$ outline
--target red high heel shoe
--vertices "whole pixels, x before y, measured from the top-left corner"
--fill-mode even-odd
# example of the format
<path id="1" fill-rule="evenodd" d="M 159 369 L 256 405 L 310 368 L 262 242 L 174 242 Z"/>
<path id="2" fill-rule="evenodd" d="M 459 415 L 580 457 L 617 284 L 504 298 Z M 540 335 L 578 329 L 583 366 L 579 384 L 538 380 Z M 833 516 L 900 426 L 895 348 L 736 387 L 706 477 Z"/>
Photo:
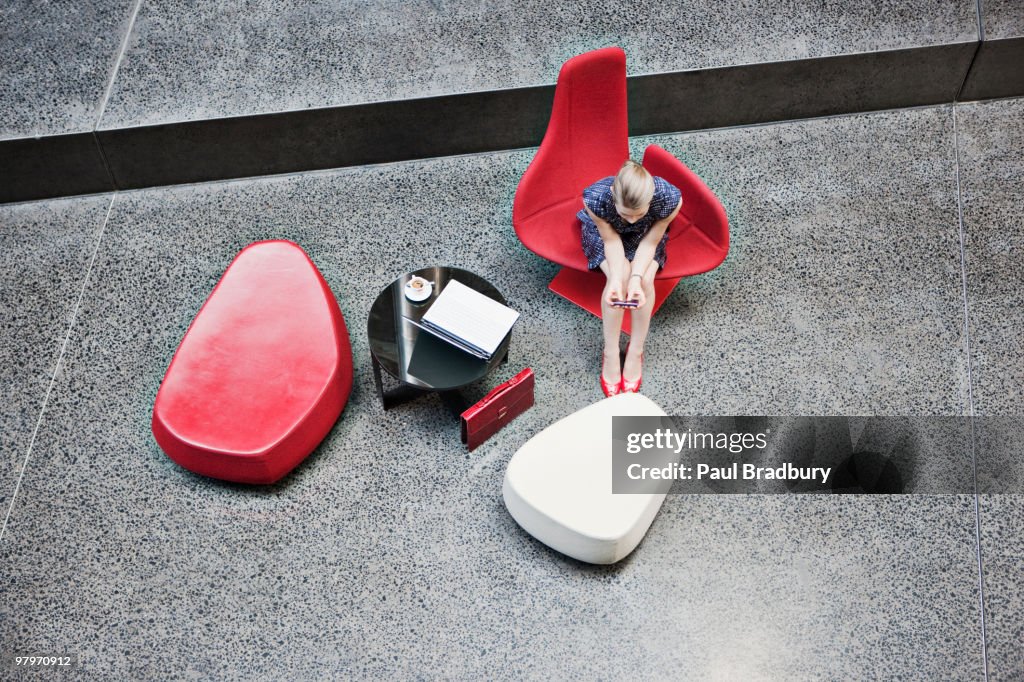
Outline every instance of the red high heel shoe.
<path id="1" fill-rule="evenodd" d="M 600 385 L 606 397 L 612 397 L 622 392 L 623 388 L 622 379 L 615 383 L 614 385 L 610 384 L 605 380 L 603 371 L 604 367 L 604 360 L 602 355 L 602 368 L 600 378 Z"/>
<path id="2" fill-rule="evenodd" d="M 621 388 L 622 392 L 627 392 L 638 393 L 642 383 L 642 371 L 643 353 L 641 353 L 639 358 L 641 363 L 641 374 L 635 382 L 626 381 L 623 375 L 621 382 Z M 628 354 L 629 350 L 629 346 L 627 344 L 626 353 Z"/>

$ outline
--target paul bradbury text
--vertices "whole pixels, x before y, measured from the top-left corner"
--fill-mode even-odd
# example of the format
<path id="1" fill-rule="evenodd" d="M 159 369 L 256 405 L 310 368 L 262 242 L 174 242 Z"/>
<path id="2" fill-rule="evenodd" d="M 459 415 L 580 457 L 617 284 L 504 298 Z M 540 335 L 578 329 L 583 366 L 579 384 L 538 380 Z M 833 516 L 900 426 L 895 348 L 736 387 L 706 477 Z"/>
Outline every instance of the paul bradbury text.
<path id="1" fill-rule="evenodd" d="M 632 463 L 627 468 L 627 476 L 632 480 L 752 480 L 813 481 L 826 484 L 832 467 L 800 467 L 789 463 L 776 467 L 763 467 L 748 463 L 734 463 L 724 466 L 715 466 L 703 463 L 692 465 L 673 463 L 660 467 L 646 467 L 639 463 Z"/>

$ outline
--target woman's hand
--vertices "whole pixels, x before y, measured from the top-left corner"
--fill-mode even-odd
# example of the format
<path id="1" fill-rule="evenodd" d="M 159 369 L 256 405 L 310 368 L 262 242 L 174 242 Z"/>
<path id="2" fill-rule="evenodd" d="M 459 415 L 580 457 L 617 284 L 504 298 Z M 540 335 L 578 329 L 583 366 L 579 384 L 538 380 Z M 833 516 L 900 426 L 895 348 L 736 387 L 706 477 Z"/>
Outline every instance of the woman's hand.
<path id="1" fill-rule="evenodd" d="M 637 301 L 637 307 L 643 307 L 646 303 L 646 297 L 644 293 L 642 277 L 638 276 L 631 276 L 628 281 L 627 301 Z"/>
<path id="2" fill-rule="evenodd" d="M 608 278 L 605 289 L 605 303 L 611 307 L 621 302 L 626 298 L 624 289 L 621 278 L 613 274 Z"/>
<path id="3" fill-rule="evenodd" d="M 602 301 L 608 306 L 612 306 L 625 300 L 627 287 L 625 282 L 624 273 L 629 271 L 629 263 L 625 258 L 623 245 L 620 236 L 608 222 L 597 216 L 587 208 L 587 212 L 594 222 L 604 245 L 605 259 L 601 266 L 606 275 L 607 279 Z"/>

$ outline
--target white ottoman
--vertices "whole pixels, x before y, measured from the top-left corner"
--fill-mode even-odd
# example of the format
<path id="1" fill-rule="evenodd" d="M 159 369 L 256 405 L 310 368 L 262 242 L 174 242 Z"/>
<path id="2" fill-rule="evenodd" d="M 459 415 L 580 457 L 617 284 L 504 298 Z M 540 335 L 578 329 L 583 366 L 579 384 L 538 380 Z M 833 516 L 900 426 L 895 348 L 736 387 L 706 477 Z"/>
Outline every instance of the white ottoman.
<path id="1" fill-rule="evenodd" d="M 515 453 L 508 464 L 503 483 L 503 499 L 510 514 L 525 531 L 552 548 L 581 561 L 597 564 L 613 564 L 633 551 L 645 534 L 662 504 L 666 494 L 612 494 L 612 416 L 664 416 L 665 412 L 649 398 L 637 393 L 625 393 L 603 400 L 556 422 L 532 438 Z"/>

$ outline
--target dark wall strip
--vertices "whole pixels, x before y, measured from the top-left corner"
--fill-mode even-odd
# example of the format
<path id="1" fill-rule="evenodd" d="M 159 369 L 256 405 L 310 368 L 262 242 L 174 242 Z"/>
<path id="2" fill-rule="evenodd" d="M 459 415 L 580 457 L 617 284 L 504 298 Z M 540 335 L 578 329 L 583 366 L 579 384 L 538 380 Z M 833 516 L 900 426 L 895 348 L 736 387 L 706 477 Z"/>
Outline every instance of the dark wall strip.
<path id="1" fill-rule="evenodd" d="M 0 141 L 0 202 L 321 169 L 536 146 L 543 136 L 553 97 L 553 85 L 241 117 L 98 131 L 93 134 Z M 702 70 L 636 76 L 629 79 L 630 131 L 634 135 L 670 132 L 952 102 L 963 85 L 965 98 L 1024 95 L 1024 78 L 1018 65 L 1024 57 L 1024 39 L 985 42 L 972 69 L 977 42 Z"/>
<path id="2" fill-rule="evenodd" d="M 963 101 L 1019 96 L 1024 94 L 1024 36 L 1008 39 L 990 40 L 983 42 L 965 83 L 959 99 Z"/>
<path id="3" fill-rule="evenodd" d="M 514 148 L 538 144 L 545 129 L 553 98 L 553 87 L 545 86 L 331 108 L 294 111 L 285 113 L 101 131 L 97 132 L 118 187 L 122 189 L 378 163 Z"/>
<path id="4" fill-rule="evenodd" d="M 951 102 L 956 95 L 970 64 L 976 45 L 972 42 L 932 47 L 750 65 L 717 69 L 658 74 L 633 78 L 629 82 L 630 134 L 638 135 L 736 125 Z"/>
<path id="5" fill-rule="evenodd" d="M 544 86 L 228 119 L 98 132 L 119 189 L 359 165 L 538 145 L 545 130 L 553 96 L 553 86 Z M 647 134 L 953 101 L 975 50 L 975 42 L 928 48 L 635 77 L 629 83 L 631 134 Z"/>
<path id="6" fill-rule="evenodd" d="M 93 134 L 87 132 L 77 134 L 8 140 L 0 142 L 0 203 L 108 191 L 112 189 L 110 177 L 105 168 Z"/>

